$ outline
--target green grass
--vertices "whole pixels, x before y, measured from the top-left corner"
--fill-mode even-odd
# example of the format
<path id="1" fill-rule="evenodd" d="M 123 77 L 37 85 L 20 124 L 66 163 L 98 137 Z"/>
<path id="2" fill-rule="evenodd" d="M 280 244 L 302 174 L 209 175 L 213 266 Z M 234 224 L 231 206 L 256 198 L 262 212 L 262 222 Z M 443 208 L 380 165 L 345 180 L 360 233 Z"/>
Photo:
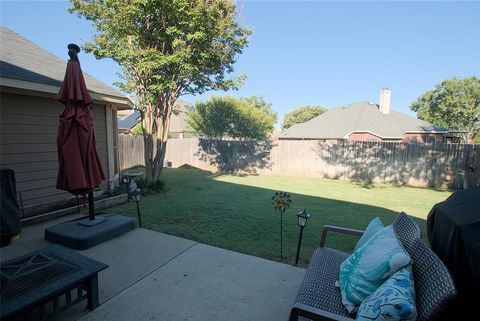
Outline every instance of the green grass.
<path id="1" fill-rule="evenodd" d="M 283 250 L 285 263 L 294 263 L 299 232 L 295 213 L 304 209 L 312 215 L 304 233 L 300 264 L 305 265 L 319 243 L 322 225 L 327 224 L 363 229 L 373 217 L 379 216 L 385 224 L 390 224 L 399 211 L 404 211 L 412 216 L 421 227 L 425 236 L 426 217 L 433 205 L 447 198 L 451 192 L 438 190 L 402 187 L 378 184 L 365 184 L 339 180 L 312 178 L 261 176 L 213 175 L 207 172 L 188 169 L 165 169 L 162 178 L 169 188 L 168 192 L 143 197 L 140 204 L 143 225 L 147 228 L 235 251 L 274 260 L 279 260 L 280 215 L 273 210 L 271 198 L 277 190 L 291 193 L 292 205 L 286 212 L 283 219 Z M 355 237 L 337 235 L 327 239 L 327 246 L 350 252 L 356 241 Z M 109 209 L 109 212 L 136 217 L 135 203 L 131 203 Z"/>

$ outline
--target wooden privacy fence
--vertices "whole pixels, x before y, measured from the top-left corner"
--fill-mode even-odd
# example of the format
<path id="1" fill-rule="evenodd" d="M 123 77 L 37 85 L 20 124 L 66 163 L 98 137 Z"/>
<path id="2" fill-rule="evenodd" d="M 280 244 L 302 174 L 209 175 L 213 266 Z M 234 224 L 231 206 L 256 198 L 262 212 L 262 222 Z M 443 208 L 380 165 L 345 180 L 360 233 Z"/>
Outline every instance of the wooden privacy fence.
<path id="1" fill-rule="evenodd" d="M 420 187 L 461 188 L 463 184 L 461 172 L 466 172 L 465 176 L 468 186 L 480 186 L 480 145 L 446 144 L 427 145 L 421 144 L 408 144 L 389 142 L 363 142 L 304 140 L 248 141 L 222 141 L 193 138 L 185 139 L 169 139 L 167 146 L 166 161 L 171 162 L 173 167 L 188 165 L 201 169 L 211 171 L 251 173 L 269 175 L 306 176 L 346 179 Z M 142 137 L 124 135 L 120 135 L 119 143 L 120 157 L 120 165 L 122 169 L 138 165 L 144 165 Z"/>
<path id="2" fill-rule="evenodd" d="M 139 165 L 145 165 L 144 158 L 144 148 L 143 137 L 139 136 L 119 134 L 118 141 L 119 159 L 120 169 L 124 169 L 133 167 Z"/>

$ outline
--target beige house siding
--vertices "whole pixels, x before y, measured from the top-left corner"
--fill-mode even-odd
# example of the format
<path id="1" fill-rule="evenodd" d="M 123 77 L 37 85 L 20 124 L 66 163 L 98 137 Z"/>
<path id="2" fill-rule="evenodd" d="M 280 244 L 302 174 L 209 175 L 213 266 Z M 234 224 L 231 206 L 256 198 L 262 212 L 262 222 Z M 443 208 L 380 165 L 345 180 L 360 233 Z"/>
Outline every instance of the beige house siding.
<path id="1" fill-rule="evenodd" d="M 14 169 L 17 185 L 17 193 L 21 192 L 23 203 L 25 207 L 37 204 L 41 204 L 72 197 L 70 193 L 55 189 L 58 165 L 56 141 L 58 122 L 58 117 L 63 109 L 63 105 L 52 98 L 33 96 L 1 92 L 0 127 L 0 167 Z M 105 173 L 108 177 L 109 169 L 107 142 L 106 106 L 95 104 L 93 107 L 97 148 Z M 106 189 L 106 183 L 101 188 Z"/>

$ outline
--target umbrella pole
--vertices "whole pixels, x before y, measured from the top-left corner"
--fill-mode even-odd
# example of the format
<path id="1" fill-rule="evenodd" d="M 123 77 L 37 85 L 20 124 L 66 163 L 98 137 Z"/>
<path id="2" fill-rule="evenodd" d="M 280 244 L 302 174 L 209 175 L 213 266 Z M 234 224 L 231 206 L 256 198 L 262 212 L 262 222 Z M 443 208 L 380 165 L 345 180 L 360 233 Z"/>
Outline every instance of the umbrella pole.
<path id="1" fill-rule="evenodd" d="M 91 190 L 90 190 L 88 195 L 89 207 L 89 219 L 91 220 L 95 220 L 95 216 L 94 201 L 93 189 Z"/>

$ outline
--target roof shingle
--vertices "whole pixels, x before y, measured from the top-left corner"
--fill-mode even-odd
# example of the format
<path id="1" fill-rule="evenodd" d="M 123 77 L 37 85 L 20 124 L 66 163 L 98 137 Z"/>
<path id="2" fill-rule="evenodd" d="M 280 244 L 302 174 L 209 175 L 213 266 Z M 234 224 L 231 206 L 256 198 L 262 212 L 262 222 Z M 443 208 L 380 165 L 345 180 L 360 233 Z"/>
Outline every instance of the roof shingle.
<path id="1" fill-rule="evenodd" d="M 353 132 L 369 132 L 383 138 L 402 138 L 406 132 L 446 132 L 446 130 L 437 126 L 413 117 L 391 110 L 389 114 L 384 114 L 378 110 L 378 105 L 367 102 L 360 102 L 327 110 L 326 112 L 304 123 L 292 125 L 286 132 L 284 138 L 313 139 L 343 139 Z"/>
<path id="2" fill-rule="evenodd" d="M 63 80 L 65 73 L 67 61 L 61 59 L 9 29 L 4 27 L 0 27 L 0 37 L 1 41 L 0 52 L 0 74 L 2 78 L 9 78 L 22 80 L 49 85 L 59 86 Z M 125 99 L 125 95 L 84 72 L 84 76 L 88 90 L 97 93 Z"/>

